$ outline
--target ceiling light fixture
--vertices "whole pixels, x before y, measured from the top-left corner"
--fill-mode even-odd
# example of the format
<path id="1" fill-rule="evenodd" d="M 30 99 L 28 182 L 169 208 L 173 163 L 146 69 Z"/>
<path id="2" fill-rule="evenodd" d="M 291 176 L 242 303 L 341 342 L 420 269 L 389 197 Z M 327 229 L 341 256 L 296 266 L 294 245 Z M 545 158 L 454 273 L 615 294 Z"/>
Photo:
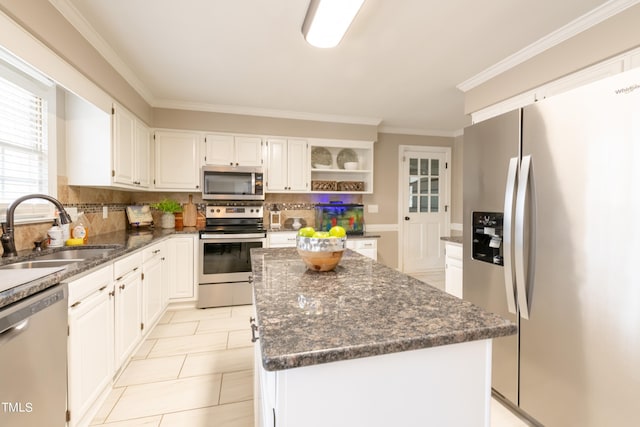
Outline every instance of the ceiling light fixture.
<path id="1" fill-rule="evenodd" d="M 343 37 L 365 0 L 311 0 L 302 28 L 302 32 L 307 42 L 312 45 L 321 48 L 331 48 L 337 46 Z"/>

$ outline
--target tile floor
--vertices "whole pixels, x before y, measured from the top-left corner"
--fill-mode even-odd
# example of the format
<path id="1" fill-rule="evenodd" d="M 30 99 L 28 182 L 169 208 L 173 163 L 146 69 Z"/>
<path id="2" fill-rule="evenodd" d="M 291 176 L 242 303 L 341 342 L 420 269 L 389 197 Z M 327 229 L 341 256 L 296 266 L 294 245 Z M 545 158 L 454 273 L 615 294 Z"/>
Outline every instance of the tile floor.
<path id="1" fill-rule="evenodd" d="M 250 340 L 249 317 L 251 313 L 251 305 L 231 308 L 197 309 L 167 311 L 118 378 L 111 393 L 91 424 L 114 427 L 146 426 L 153 427 L 165 426 L 188 427 L 210 426 L 221 427 L 253 427 L 253 345 Z"/>
<path id="2" fill-rule="evenodd" d="M 167 311 L 120 375 L 106 401 L 100 409 L 91 425 L 118 427 L 144 426 L 149 427 L 253 427 L 253 350 L 248 322 L 251 311 L 250 305 L 230 308 L 194 309 Z M 526 425 L 494 399 L 492 403 L 492 427 L 525 427 Z"/>

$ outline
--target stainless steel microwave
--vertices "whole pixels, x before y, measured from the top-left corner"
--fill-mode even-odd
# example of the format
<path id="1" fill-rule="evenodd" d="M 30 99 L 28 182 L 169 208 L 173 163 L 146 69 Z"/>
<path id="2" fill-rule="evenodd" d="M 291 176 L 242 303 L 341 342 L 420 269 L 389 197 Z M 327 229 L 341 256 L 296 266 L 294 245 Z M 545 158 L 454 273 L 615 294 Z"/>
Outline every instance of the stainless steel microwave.
<path id="1" fill-rule="evenodd" d="M 262 167 L 224 166 L 203 166 L 201 170 L 201 182 L 202 196 L 203 200 L 264 200 L 263 175 Z"/>

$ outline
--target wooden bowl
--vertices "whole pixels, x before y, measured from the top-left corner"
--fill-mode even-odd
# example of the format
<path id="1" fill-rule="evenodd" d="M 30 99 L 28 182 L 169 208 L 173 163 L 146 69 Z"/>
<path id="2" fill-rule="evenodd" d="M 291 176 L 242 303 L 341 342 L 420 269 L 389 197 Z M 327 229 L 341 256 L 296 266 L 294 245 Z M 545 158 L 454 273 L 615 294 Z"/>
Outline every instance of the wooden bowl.
<path id="1" fill-rule="evenodd" d="M 309 269 L 316 271 L 331 271 L 339 264 L 346 246 L 346 238 L 313 238 L 297 236 L 297 251 L 301 258 Z"/>

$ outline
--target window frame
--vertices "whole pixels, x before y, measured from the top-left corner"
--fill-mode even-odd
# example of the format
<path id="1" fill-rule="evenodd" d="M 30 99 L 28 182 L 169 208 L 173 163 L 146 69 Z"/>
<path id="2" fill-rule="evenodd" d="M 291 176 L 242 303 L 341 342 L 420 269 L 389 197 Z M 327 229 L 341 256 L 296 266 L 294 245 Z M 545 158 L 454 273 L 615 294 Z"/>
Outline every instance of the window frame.
<path id="1" fill-rule="evenodd" d="M 28 91 L 42 99 L 45 112 L 43 116 L 43 125 L 45 129 L 43 136 L 47 145 L 47 162 L 48 166 L 47 183 L 47 195 L 57 198 L 57 138 L 58 121 L 57 112 L 57 87 L 52 81 L 21 61 L 0 49 L 0 77 Z M 55 208 L 51 203 L 34 199 L 34 202 L 26 201 L 15 211 L 14 224 L 24 224 L 50 222 L 54 218 Z M 0 222 L 6 222 L 6 211 L 11 203 L 0 203 Z"/>

